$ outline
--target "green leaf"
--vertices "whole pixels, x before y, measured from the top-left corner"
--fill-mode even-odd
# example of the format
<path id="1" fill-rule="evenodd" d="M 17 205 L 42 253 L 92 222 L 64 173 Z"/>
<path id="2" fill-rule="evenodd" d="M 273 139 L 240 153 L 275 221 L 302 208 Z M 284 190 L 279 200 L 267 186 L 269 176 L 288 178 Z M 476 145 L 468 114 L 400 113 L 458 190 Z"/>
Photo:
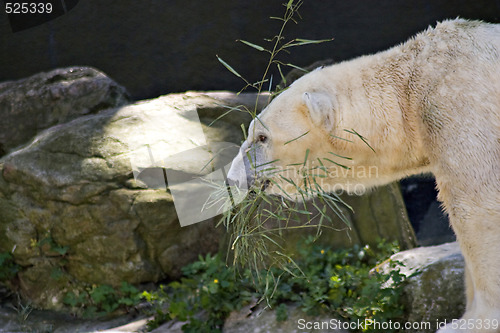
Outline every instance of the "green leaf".
<path id="1" fill-rule="evenodd" d="M 283 18 L 274 16 L 271 16 L 270 19 L 282 21 L 285 21 Z"/>
<path id="2" fill-rule="evenodd" d="M 306 73 L 310 72 L 309 71 L 303 68 L 296 65 L 289 63 L 287 63 L 284 65 L 297 69 Z"/>
<path id="3" fill-rule="evenodd" d="M 242 125 L 240 126 L 242 130 L 244 139 L 245 141 L 247 138 L 246 128 L 245 128 L 244 124 L 240 124 Z"/>
<path id="4" fill-rule="evenodd" d="M 65 255 L 67 252 L 69 248 L 68 246 L 60 247 L 62 246 L 58 246 L 51 249 L 54 250 L 56 252 L 61 255 Z"/>
<path id="5" fill-rule="evenodd" d="M 255 49 L 259 51 L 268 51 L 263 47 L 253 43 L 251 43 L 245 40 L 237 40 L 240 42 Z"/>
<path id="6" fill-rule="evenodd" d="M 352 158 L 340 155 L 332 152 L 328 152 L 328 153 L 341 158 L 349 160 L 352 160 Z"/>
<path id="7" fill-rule="evenodd" d="M 337 139 L 345 141 L 352 143 L 354 142 L 345 138 L 340 137 L 333 135 L 330 134 L 330 136 L 336 139 Z"/>
<path id="8" fill-rule="evenodd" d="M 334 164 L 348 170 L 350 169 L 349 167 L 336 162 L 327 158 L 323 158 L 323 160 L 325 160 Z"/>
<path id="9" fill-rule="evenodd" d="M 304 159 L 303 166 L 305 167 L 307 162 L 310 151 L 309 149 L 306 149 L 305 157 Z"/>
<path id="10" fill-rule="evenodd" d="M 285 76 L 282 71 L 281 67 L 279 63 L 277 63 L 277 67 L 279 71 L 280 75 L 282 81 L 285 86 L 287 85 L 287 81 Z"/>
<path id="11" fill-rule="evenodd" d="M 286 145 L 294 141 L 299 139 L 304 136 L 308 134 L 311 131 L 308 131 L 304 133 L 299 136 L 284 143 L 284 145 Z"/>
<path id="12" fill-rule="evenodd" d="M 220 63 L 226 67 L 226 69 L 227 69 L 236 76 L 242 78 L 243 80 L 243 78 L 239 73 L 223 60 L 217 55 L 216 56 Z"/>
<path id="13" fill-rule="evenodd" d="M 359 137 L 375 154 L 375 151 L 369 144 L 365 138 L 353 129 L 349 130 L 345 129 L 343 130 L 349 133 L 353 134 Z"/>
<path id="14" fill-rule="evenodd" d="M 331 39 L 313 40 L 307 39 L 302 39 L 296 38 L 298 39 L 295 39 L 288 44 L 284 45 L 283 48 L 287 48 L 292 47 L 305 45 L 312 44 L 318 44 L 331 41 L 333 40 L 333 38 Z"/>

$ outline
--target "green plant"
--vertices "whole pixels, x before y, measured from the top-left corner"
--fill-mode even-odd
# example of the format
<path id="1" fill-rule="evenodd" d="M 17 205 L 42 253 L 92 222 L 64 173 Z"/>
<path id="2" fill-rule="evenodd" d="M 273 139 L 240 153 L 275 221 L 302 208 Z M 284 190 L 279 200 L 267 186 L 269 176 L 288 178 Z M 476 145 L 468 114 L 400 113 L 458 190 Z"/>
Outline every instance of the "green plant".
<path id="1" fill-rule="evenodd" d="M 148 325 L 153 328 L 164 320 L 176 319 L 182 321 L 189 321 L 183 328 L 183 332 L 218 332 L 222 327 L 224 320 L 229 313 L 250 301 L 252 294 L 248 281 L 238 279 L 234 268 L 228 267 L 220 260 L 219 256 L 212 256 L 208 254 L 204 257 L 200 256 L 199 260 L 183 268 L 183 276 L 180 281 L 172 282 L 165 287 L 161 287 L 159 292 L 152 293 L 148 292 L 143 293 L 143 297 L 156 305 L 155 314 L 156 320 Z M 161 309 L 166 306 L 166 312 Z"/>
<path id="2" fill-rule="evenodd" d="M 18 322 L 24 324 L 27 320 L 34 308 L 33 307 L 30 302 L 26 303 L 23 303 L 19 294 L 17 294 L 17 299 L 14 303 L 12 307 L 14 308 L 17 313 L 17 318 Z"/>
<path id="3" fill-rule="evenodd" d="M 298 272 L 296 266 L 289 264 L 285 269 L 288 273 L 276 267 L 258 272 L 259 278 L 249 269 L 238 273 L 234 267 L 229 267 L 217 256 L 208 255 L 185 267 L 182 279 L 163 286 L 156 292 L 144 292 L 142 297 L 152 304 L 154 318 L 149 324 L 149 329 L 154 329 L 166 321 L 175 319 L 189 322 L 183 326 L 183 332 L 220 332 L 225 319 L 231 311 L 237 310 L 250 302 L 266 300 L 269 307 L 276 309 L 276 320 L 286 320 L 288 316 L 286 303 L 297 303 L 303 311 L 311 315 L 337 313 L 344 321 L 350 321 L 370 319 L 395 321 L 401 319 L 403 309 L 399 302 L 404 279 L 398 268 L 400 264 L 395 262 L 391 264 L 393 269 L 389 273 L 379 272 L 373 269 L 376 265 L 398 250 L 397 244 L 380 242 L 377 248 L 355 246 L 351 249 L 335 250 L 314 244 L 311 238 L 298 246 L 298 255 L 297 264 L 302 269 Z M 372 332 L 369 327 L 366 332 Z"/>
<path id="4" fill-rule="evenodd" d="M 47 232 L 44 238 L 38 241 L 38 240 L 31 239 L 31 244 L 32 248 L 40 248 L 42 251 L 51 253 L 61 256 L 65 256 L 70 248 L 67 246 L 62 246 L 56 243 L 49 232 Z"/>
<path id="5" fill-rule="evenodd" d="M 404 277 L 398 269 L 399 263 L 389 262 L 392 269 L 389 273 L 382 273 L 372 269 L 380 261 L 399 250 L 395 243 L 390 244 L 380 241 L 376 251 L 368 246 L 361 247 L 356 245 L 352 249 L 332 251 L 331 249 L 312 244 L 312 240 L 310 238 L 305 246 L 299 248 L 301 273 L 292 269 L 292 274 L 283 275 L 272 296 L 268 298 L 271 306 L 290 300 L 301 304 L 304 311 L 311 315 L 316 315 L 321 312 L 336 313 L 345 321 L 372 319 L 380 321 L 401 319 L 403 312 L 399 300 Z M 274 273 L 279 275 L 279 270 Z"/>
<path id="6" fill-rule="evenodd" d="M 103 316 L 111 313 L 121 308 L 127 309 L 137 304 L 140 300 L 140 293 L 135 287 L 126 282 L 122 282 L 121 286 L 119 289 L 106 285 L 93 285 L 88 287 L 83 291 L 71 291 L 66 294 L 63 300 L 64 303 L 72 308 L 74 313 L 83 317 L 89 318 Z"/>
<path id="7" fill-rule="evenodd" d="M 12 255 L 10 252 L 3 252 L 1 253 L 0 254 L 0 281 L 4 281 L 12 279 L 18 272 L 20 267 L 16 264 Z"/>
<path id="8" fill-rule="evenodd" d="M 293 262 L 292 258 L 285 254 L 279 244 L 279 239 L 283 229 L 292 228 L 316 228 L 318 236 L 321 232 L 321 228 L 331 228 L 332 217 L 331 213 L 349 225 L 348 220 L 344 214 L 342 207 L 350 208 L 337 194 L 324 192 L 317 179 L 325 176 L 327 169 L 322 165 L 311 169 L 306 165 L 308 150 L 303 160 L 291 166 L 297 169 L 304 184 L 302 188 L 292 180 L 280 175 L 281 178 L 295 187 L 303 199 L 315 196 L 317 201 L 286 202 L 280 197 L 267 195 L 258 185 L 233 209 L 225 212 L 218 225 L 223 225 L 227 229 L 230 236 L 230 246 L 228 256 L 233 258 L 233 264 L 252 268 L 255 272 L 266 267 L 278 266 L 282 268 L 288 263 Z M 271 73 L 274 65 L 283 83 L 287 85 L 286 78 L 282 69 L 287 66 L 308 72 L 298 66 L 282 61 L 279 56 L 284 52 L 288 53 L 291 48 L 305 45 L 322 43 L 330 40 L 291 39 L 287 41 L 284 36 L 285 28 L 291 23 L 297 23 L 296 16 L 300 17 L 299 10 L 303 3 L 302 1 L 290 0 L 284 4 L 285 10 L 282 17 L 271 17 L 271 19 L 281 21 L 281 26 L 279 32 L 271 38 L 263 40 L 265 44 L 260 45 L 244 40 L 238 41 L 258 51 L 267 53 L 269 58 L 260 80 L 252 83 L 246 79 L 235 69 L 218 56 L 218 60 L 233 74 L 242 79 L 246 83 L 243 89 L 252 88 L 258 92 L 254 109 L 242 107 L 243 111 L 248 112 L 255 121 L 258 110 L 259 100 L 265 84 L 269 85 L 269 92 L 271 92 L 273 77 Z M 319 222 L 315 224 L 309 222 L 298 226 L 291 226 L 291 222 L 300 221 L 304 215 L 311 221 L 315 219 Z M 272 166 L 273 162 L 266 163 L 266 173 L 281 172 Z M 269 221 L 279 221 L 279 226 L 271 228 L 267 225 Z M 250 162 L 255 160 L 250 150 L 247 154 Z M 279 94 L 283 90 L 279 87 L 271 95 Z M 284 144 L 287 144 L 308 133 L 305 133 Z M 274 186 L 281 188 L 274 180 L 270 180 Z M 231 108 L 228 112 L 224 113 L 221 117 L 225 116 L 235 108 Z M 318 212 L 314 216 L 311 212 L 313 209 Z M 254 171 L 263 165 L 253 167 Z M 242 125 L 245 139 L 246 137 L 244 126 Z M 231 193 L 239 189 L 231 189 Z M 228 191 L 224 188 L 220 191 Z"/>

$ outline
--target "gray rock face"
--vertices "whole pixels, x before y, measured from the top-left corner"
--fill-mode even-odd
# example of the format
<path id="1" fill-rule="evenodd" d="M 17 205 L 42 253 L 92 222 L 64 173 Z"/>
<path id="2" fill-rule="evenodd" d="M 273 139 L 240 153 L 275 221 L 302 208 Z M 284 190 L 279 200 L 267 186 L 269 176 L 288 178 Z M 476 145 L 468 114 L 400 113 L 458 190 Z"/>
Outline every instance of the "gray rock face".
<path id="1" fill-rule="evenodd" d="M 432 323 L 432 328 L 419 330 L 419 332 L 435 332 L 437 323 L 451 322 L 452 319 L 460 318 L 465 310 L 464 267 L 464 261 L 457 242 L 437 246 L 423 247 L 397 253 L 390 258 L 394 261 L 400 261 L 406 266 L 401 269 L 402 273 L 409 277 L 405 286 L 402 300 L 405 306 L 406 317 L 405 321 L 412 323 L 419 322 Z M 381 269 L 387 269 L 384 264 Z"/>
<path id="2" fill-rule="evenodd" d="M 20 80 L 0 83 L 0 115 L 2 119 L 0 123 L 0 157 L 11 149 L 28 141 L 39 132 L 54 125 L 61 124 L 83 115 L 95 113 L 101 110 L 126 104 L 129 100 L 125 89 L 101 72 L 95 69 L 87 67 L 71 67 L 38 74 L 28 78 Z"/>
<path id="3" fill-rule="evenodd" d="M 347 333 L 348 331 L 342 328 L 342 321 L 335 319 L 333 315 L 327 316 L 320 316 L 314 317 L 306 315 L 299 307 L 292 305 L 287 305 L 287 312 L 288 318 L 284 321 L 277 321 L 275 310 L 270 310 L 262 309 L 262 307 L 252 310 L 247 307 L 239 311 L 232 313 L 226 321 L 223 328 L 223 333 L 245 333 L 249 332 L 260 333 L 302 333 L 306 332 L 327 333 Z"/>
<path id="4" fill-rule="evenodd" d="M 222 228 L 214 229 L 214 220 L 180 228 L 171 194 L 163 189 L 146 189 L 134 181 L 131 161 L 138 152 L 146 152 L 148 146 L 156 157 L 191 148 L 197 143 L 190 142 L 190 133 L 203 129 L 208 140 L 240 142 L 240 128 L 222 121 L 208 127 L 193 120 L 188 116 L 199 113 L 201 119 L 211 113 L 226 112 L 220 105 L 225 101 L 194 93 L 167 96 L 153 100 L 134 104 L 118 109 L 110 109 L 95 115 L 84 116 L 67 123 L 50 128 L 37 136 L 31 144 L 0 159 L 0 242 L 1 251 L 12 251 L 16 262 L 23 267 L 18 276 L 22 293 L 42 308 L 60 308 L 62 297 L 67 291 L 80 288 L 82 284 L 110 284 L 116 286 L 125 281 L 136 283 L 179 277 L 181 267 L 194 260 L 200 254 L 217 251 Z M 135 158 L 135 165 L 141 168 L 149 167 L 153 162 Z M 225 95 L 220 93 L 213 95 L 222 99 Z"/>

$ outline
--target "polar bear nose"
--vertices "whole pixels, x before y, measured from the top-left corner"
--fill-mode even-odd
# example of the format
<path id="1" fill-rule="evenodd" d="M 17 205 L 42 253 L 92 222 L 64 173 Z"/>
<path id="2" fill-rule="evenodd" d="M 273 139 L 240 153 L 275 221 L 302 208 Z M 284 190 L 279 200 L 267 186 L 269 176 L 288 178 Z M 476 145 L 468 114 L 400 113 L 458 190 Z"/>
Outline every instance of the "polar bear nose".
<path id="1" fill-rule="evenodd" d="M 226 186 L 234 186 L 246 190 L 249 186 L 245 160 L 244 156 L 242 155 L 240 150 L 240 153 L 236 156 L 232 162 L 229 170 L 226 177 Z"/>
<path id="2" fill-rule="evenodd" d="M 228 176 L 225 182 L 226 186 L 230 186 L 231 187 L 233 186 L 238 188 L 242 190 L 247 190 L 254 185 L 254 178 L 252 177 L 247 177 L 239 179 L 230 178 L 228 174 Z"/>

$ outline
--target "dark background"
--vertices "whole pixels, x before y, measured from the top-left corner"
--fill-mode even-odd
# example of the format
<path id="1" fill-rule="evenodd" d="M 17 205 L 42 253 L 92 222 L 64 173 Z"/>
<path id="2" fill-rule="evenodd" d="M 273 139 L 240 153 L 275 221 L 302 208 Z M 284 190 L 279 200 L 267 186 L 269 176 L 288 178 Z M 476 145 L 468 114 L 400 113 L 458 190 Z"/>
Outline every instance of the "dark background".
<path id="1" fill-rule="evenodd" d="M 54 68 L 76 65 L 93 66 L 103 71 L 128 89 L 134 99 L 145 99 L 168 93 L 188 90 L 241 89 L 244 83 L 226 70 L 216 59 L 216 53 L 250 80 L 255 81 L 261 76 L 267 59 L 264 54 L 236 42 L 235 39 L 244 39 L 259 44 L 265 44 L 262 39 L 272 37 L 278 32 L 279 22 L 270 20 L 268 16 L 282 16 L 284 0 L 217 0 L 213 1 L 159 0 L 81 0 L 71 11 L 51 21 L 13 34 L 3 7 L 0 13 L 0 81 L 17 79 Z M 500 22 L 500 0 L 473 0 L 351 1 L 341 0 L 333 1 L 305 0 L 300 12 L 303 19 L 284 33 L 287 38 L 335 39 L 329 43 L 295 48 L 285 60 L 300 66 L 306 66 L 314 61 L 331 58 L 337 61 L 379 51 L 406 40 L 413 34 L 442 19 L 460 17 Z"/>

